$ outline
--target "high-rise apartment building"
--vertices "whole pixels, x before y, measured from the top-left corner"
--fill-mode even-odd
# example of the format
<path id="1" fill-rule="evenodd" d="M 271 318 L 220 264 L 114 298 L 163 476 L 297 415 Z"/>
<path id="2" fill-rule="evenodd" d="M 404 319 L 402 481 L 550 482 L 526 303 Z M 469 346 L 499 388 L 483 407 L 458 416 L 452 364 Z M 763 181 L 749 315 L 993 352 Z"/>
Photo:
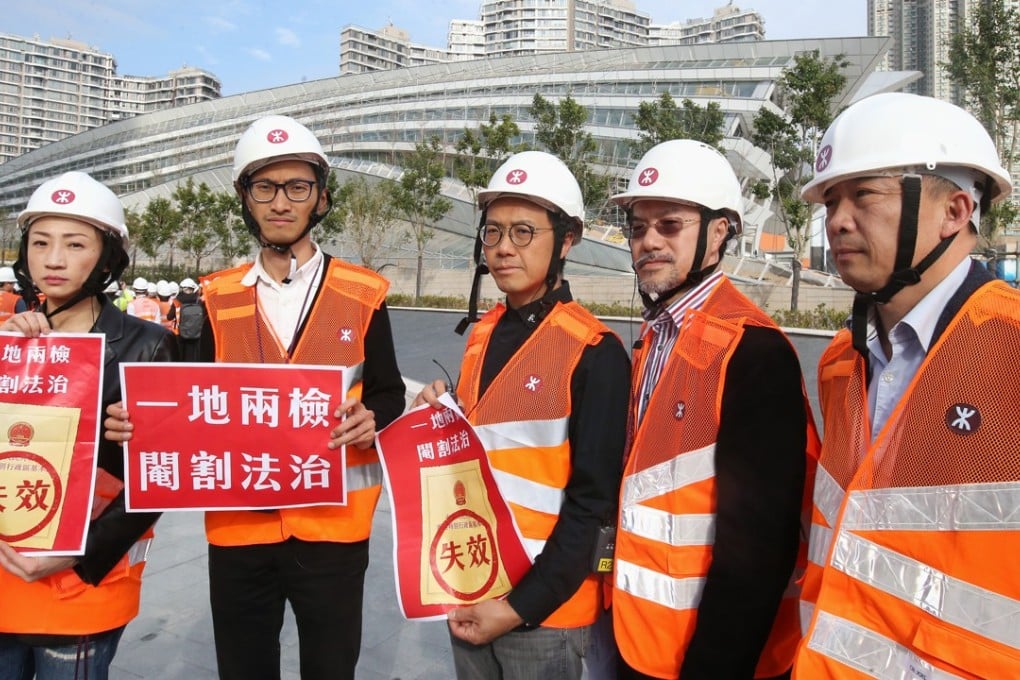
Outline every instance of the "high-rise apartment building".
<path id="1" fill-rule="evenodd" d="M 765 39 L 763 17 L 753 10 L 742 10 L 731 2 L 715 10 L 711 18 L 664 25 L 651 23 L 649 15 L 638 10 L 630 0 L 486 0 L 481 3 L 480 20 L 453 20 L 450 24 L 447 49 L 427 48 L 411 43 L 406 32 L 391 25 L 377 32 L 353 26 L 345 27 L 341 34 L 340 74 L 357 73 L 430 63 L 489 57 L 525 56 L 529 55 L 655 45 L 735 42 Z M 417 60 L 412 55 L 413 51 L 421 55 Z"/>
<path id="2" fill-rule="evenodd" d="M 896 71 L 911 70 L 922 72 L 922 77 L 905 89 L 911 92 L 961 104 L 960 96 L 941 64 L 948 62 L 951 37 L 967 27 L 971 13 L 981 0 L 868 0 L 867 7 L 868 36 L 891 36 L 892 43 L 879 69 Z"/>
<path id="3" fill-rule="evenodd" d="M 763 16 L 754 10 L 742 10 L 731 3 L 714 10 L 712 17 L 692 19 L 685 22 L 675 22 L 668 24 L 653 24 L 649 26 L 648 45 L 670 44 L 690 44 L 736 42 L 763 40 L 765 33 Z"/>
<path id="4" fill-rule="evenodd" d="M 47 144 L 116 120 L 165 108 L 214 99 L 220 97 L 220 81 L 213 75 L 199 69 L 184 68 L 165 77 L 117 76 L 114 56 L 76 41 L 61 39 L 44 40 L 0 33 L 0 163 Z"/>

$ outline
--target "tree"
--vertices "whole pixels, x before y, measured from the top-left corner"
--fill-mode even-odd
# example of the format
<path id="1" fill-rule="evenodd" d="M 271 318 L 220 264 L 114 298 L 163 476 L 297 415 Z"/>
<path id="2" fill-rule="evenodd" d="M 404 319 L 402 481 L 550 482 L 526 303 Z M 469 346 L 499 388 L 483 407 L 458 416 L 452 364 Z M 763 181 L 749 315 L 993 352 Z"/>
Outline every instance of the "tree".
<path id="1" fill-rule="evenodd" d="M 362 265 L 373 270 L 377 268 L 376 258 L 385 245 L 392 245 L 392 235 L 398 223 L 398 210 L 391 200 L 394 190 L 392 180 L 384 180 L 370 183 L 360 176 L 356 176 L 340 186 L 335 199 L 333 213 L 341 226 L 340 230 L 354 246 Z"/>
<path id="2" fill-rule="evenodd" d="M 798 308 L 801 261 L 811 238 L 809 229 L 814 206 L 800 199 L 800 190 L 811 178 L 817 144 L 834 117 L 833 104 L 846 85 L 846 77 L 841 71 L 850 63 L 841 55 L 823 60 L 816 51 L 797 55 L 793 64 L 785 69 L 777 82 L 776 104 L 786 113 L 778 114 L 767 106 L 761 108 L 755 118 L 752 139 L 753 143 L 771 154 L 773 175 L 768 189 L 785 230 L 787 242 L 793 252 L 791 296 L 791 311 Z M 763 186 L 754 189 L 757 195 L 763 195 Z"/>
<path id="3" fill-rule="evenodd" d="M 609 179 L 607 175 L 595 173 L 592 164 L 598 150 L 598 146 L 593 136 L 584 130 L 588 117 L 587 109 L 568 95 L 555 105 L 536 93 L 528 112 L 535 121 L 535 140 L 540 147 L 561 159 L 573 173 L 582 191 L 583 199 L 589 213 L 599 215 L 605 206 L 609 193 Z"/>
<path id="4" fill-rule="evenodd" d="M 218 254 L 228 262 L 232 261 L 236 258 L 249 256 L 254 242 L 241 217 L 241 205 L 236 194 L 232 190 L 214 193 L 214 201 L 210 208 L 210 226 L 213 231 Z M 195 267 L 196 272 L 201 272 L 201 262 L 197 261 Z"/>
<path id="5" fill-rule="evenodd" d="M 478 190 L 487 186 L 495 170 L 512 152 L 511 141 L 521 133 L 519 127 L 509 114 L 504 114 L 500 120 L 493 111 L 487 124 L 482 122 L 476 132 L 465 128 L 464 134 L 454 147 L 458 154 L 454 161 L 454 175 L 465 184 L 472 196 L 472 203 L 477 212 L 477 198 Z"/>
<path id="6" fill-rule="evenodd" d="M 1006 6 L 1004 0 L 990 0 L 977 3 L 971 25 L 952 36 L 948 63 L 941 64 L 954 84 L 962 91 L 966 107 L 974 113 L 992 137 L 1003 166 L 1012 175 L 1017 163 L 1020 140 L 1020 27 L 1020 9 Z M 1020 214 L 1020 207 L 1015 201 L 1005 201 L 982 215 L 980 234 L 988 245 L 995 245 L 1005 227 L 1014 222 Z"/>
<path id="7" fill-rule="evenodd" d="M 17 256 L 17 250 L 20 240 L 20 231 L 17 225 L 16 217 L 12 214 L 10 214 L 0 211 L 0 264 L 7 264 L 9 259 L 14 260 Z"/>
<path id="8" fill-rule="evenodd" d="M 342 233 L 344 225 L 343 219 L 338 213 L 336 204 L 338 200 L 341 189 L 338 179 L 334 170 L 330 170 L 327 179 L 327 183 L 326 187 L 333 203 L 333 207 L 330 211 L 319 223 L 317 227 L 322 240 L 334 240 Z"/>
<path id="9" fill-rule="evenodd" d="M 129 221 L 128 228 L 132 238 L 132 242 L 150 258 L 155 258 L 161 246 L 171 240 L 180 227 L 181 221 L 181 215 L 169 199 L 158 197 L 149 201 L 142 213 L 137 216 L 137 227 L 133 229 L 133 224 Z M 134 262 L 136 253 L 132 253 L 132 262 Z"/>
<path id="10" fill-rule="evenodd" d="M 703 142 L 717 148 L 724 138 L 723 128 L 724 118 L 721 108 L 717 102 L 710 102 L 703 108 L 688 98 L 683 99 L 682 108 L 678 108 L 668 91 L 664 91 L 657 101 L 647 101 L 639 103 L 638 112 L 633 117 L 634 124 L 640 132 L 637 141 L 631 143 L 631 155 L 638 160 L 653 147 L 660 143 L 674 139 L 691 139 Z"/>
<path id="11" fill-rule="evenodd" d="M 200 268 L 202 259 L 217 251 L 220 245 L 214 225 L 216 221 L 223 218 L 215 192 L 204 182 L 195 187 L 193 178 L 189 177 L 185 183 L 177 186 L 172 195 L 180 215 L 180 222 L 178 227 L 167 241 L 171 254 L 169 264 L 173 269 L 173 252 L 178 248 L 185 254 L 192 258 L 196 271 Z"/>
<path id="12" fill-rule="evenodd" d="M 426 141 L 417 142 L 413 153 L 405 157 L 403 174 L 391 187 L 392 199 L 396 208 L 408 221 L 411 235 L 417 247 L 417 262 L 415 302 L 422 296 L 424 248 L 434 235 L 433 226 L 452 209 L 452 202 L 441 195 L 442 180 L 445 175 L 441 143 L 438 136 L 433 135 Z"/>

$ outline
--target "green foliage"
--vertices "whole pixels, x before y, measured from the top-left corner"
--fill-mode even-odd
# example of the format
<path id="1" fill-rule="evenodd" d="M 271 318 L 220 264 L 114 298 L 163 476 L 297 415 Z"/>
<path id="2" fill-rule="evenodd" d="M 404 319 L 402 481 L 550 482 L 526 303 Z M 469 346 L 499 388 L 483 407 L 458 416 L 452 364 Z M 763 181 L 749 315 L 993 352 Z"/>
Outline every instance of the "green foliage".
<path id="1" fill-rule="evenodd" d="M 421 298 L 423 283 L 423 259 L 425 247 L 434 235 L 433 225 L 444 217 L 453 207 L 452 201 L 442 196 L 441 189 L 445 171 L 441 142 L 438 136 L 433 135 L 428 141 L 418 142 L 413 153 L 404 158 L 404 170 L 399 180 L 391 185 L 391 198 L 395 207 L 406 219 L 410 226 L 411 236 L 417 247 L 416 297 Z"/>
<path id="2" fill-rule="evenodd" d="M 528 112 L 535 122 L 535 140 L 542 149 L 560 158 L 571 171 L 580 186 L 585 205 L 590 214 L 599 215 L 606 204 L 609 196 L 609 176 L 594 171 L 593 164 L 599 148 L 593 136 L 583 129 L 588 119 L 588 110 L 569 95 L 555 104 L 536 93 Z"/>
<path id="3" fill-rule="evenodd" d="M 488 123 L 481 123 L 476 131 L 465 129 L 464 134 L 454 147 L 458 154 L 454 161 L 454 175 L 464 183 L 475 198 L 478 189 L 487 186 L 495 169 L 513 152 L 512 140 L 520 134 L 519 126 L 508 113 L 499 118 L 492 111 Z"/>
<path id="4" fill-rule="evenodd" d="M 987 0 L 976 5 L 970 26 L 952 36 L 948 62 L 942 64 L 952 81 L 962 91 L 966 105 L 982 123 L 993 139 L 1003 166 L 1012 174 L 1017 163 L 1020 140 L 1020 9 L 1007 6 L 1003 0 Z M 982 214 L 981 235 L 990 246 L 997 243 L 1004 227 L 1016 222 L 1020 208 L 1015 201 L 1007 201 Z"/>
<path id="5" fill-rule="evenodd" d="M 724 118 L 720 105 L 716 102 L 710 102 L 703 108 L 688 98 L 683 99 L 682 108 L 678 108 L 669 92 L 663 92 L 657 101 L 647 101 L 639 103 L 638 113 L 633 117 L 634 124 L 640 131 L 637 142 L 631 142 L 631 153 L 633 158 L 640 158 L 649 150 L 658 144 L 673 139 L 693 139 L 718 148 L 724 137 L 723 130 Z"/>
<path id="6" fill-rule="evenodd" d="M 799 288 L 800 261 L 810 241 L 809 226 L 814 207 L 800 199 L 801 188 L 811 179 L 815 151 L 818 143 L 834 116 L 833 102 L 845 87 L 846 77 L 841 71 L 850 63 L 841 55 L 824 60 L 815 52 L 797 54 L 793 64 L 785 69 L 777 84 L 776 102 L 787 114 L 781 115 L 766 107 L 761 108 L 755 118 L 752 139 L 755 145 L 770 153 L 772 158 L 773 176 L 770 188 L 777 214 L 784 226 L 787 242 L 794 254 L 793 267 L 794 280 L 791 289 L 791 308 L 796 311 Z M 765 187 L 755 186 L 755 195 L 766 195 Z"/>
<path id="7" fill-rule="evenodd" d="M 769 313 L 773 320 L 781 327 L 824 330 L 839 330 L 846 327 L 846 320 L 850 315 L 850 309 L 840 310 L 820 304 L 814 310 L 779 310 Z"/>
<path id="8" fill-rule="evenodd" d="M 378 265 L 377 256 L 398 224 L 397 208 L 391 200 L 394 190 L 392 180 L 370 182 L 359 175 L 342 184 L 334 195 L 334 206 L 331 217 L 335 219 L 338 226 L 337 232 L 342 232 L 348 241 L 353 244 L 363 266 L 373 269 Z"/>

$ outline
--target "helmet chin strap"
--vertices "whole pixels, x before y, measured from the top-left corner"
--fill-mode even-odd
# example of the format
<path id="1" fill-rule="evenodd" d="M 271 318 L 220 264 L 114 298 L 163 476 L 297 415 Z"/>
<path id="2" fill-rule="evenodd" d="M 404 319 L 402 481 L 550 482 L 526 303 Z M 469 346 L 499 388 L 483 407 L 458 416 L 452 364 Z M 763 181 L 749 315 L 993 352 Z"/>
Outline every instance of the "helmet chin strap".
<path id="1" fill-rule="evenodd" d="M 872 305 L 886 304 L 905 287 L 919 283 L 923 275 L 946 250 L 956 237 L 956 233 L 941 240 L 920 262 L 912 266 L 917 239 L 919 209 L 922 189 L 921 175 L 907 174 L 902 177 L 901 215 L 897 243 L 897 250 L 893 270 L 888 282 L 879 290 L 865 293 L 859 292 L 855 295 L 851 317 L 851 326 L 853 346 L 864 358 L 867 366 L 868 357 L 867 338 L 867 327 L 869 311 Z"/>
<path id="2" fill-rule="evenodd" d="M 639 288 L 639 294 L 646 309 L 656 315 L 664 304 L 678 294 L 683 291 L 697 286 L 721 264 L 723 255 L 729 235 L 723 242 L 720 248 L 719 259 L 712 264 L 694 269 L 694 264 L 703 262 L 707 250 L 708 230 L 709 224 L 719 216 L 703 208 L 700 211 L 700 226 L 692 266 L 685 279 L 676 286 L 653 297 Z M 728 229 L 733 230 L 732 225 Z"/>

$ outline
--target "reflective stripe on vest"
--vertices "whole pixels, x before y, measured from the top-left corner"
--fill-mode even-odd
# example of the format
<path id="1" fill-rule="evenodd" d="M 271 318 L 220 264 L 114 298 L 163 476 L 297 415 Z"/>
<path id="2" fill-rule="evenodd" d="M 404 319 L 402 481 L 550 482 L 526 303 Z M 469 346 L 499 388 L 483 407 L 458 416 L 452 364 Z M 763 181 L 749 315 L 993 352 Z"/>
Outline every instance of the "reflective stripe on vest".
<path id="1" fill-rule="evenodd" d="M 715 442 L 699 449 L 680 454 L 666 461 L 628 475 L 623 482 L 621 494 L 621 508 L 625 508 L 637 503 L 666 494 L 698 482 L 704 481 L 715 477 Z"/>
<path id="2" fill-rule="evenodd" d="M 850 492 L 841 526 L 847 530 L 976 531 L 984 530 L 1001 531 L 1020 530 L 1020 483 L 1004 482 L 981 484 L 861 490 Z"/>
<path id="3" fill-rule="evenodd" d="M 864 627 L 826 612 L 820 612 L 814 626 L 814 632 L 807 645 L 809 649 L 875 678 L 896 678 L 904 680 L 962 680 L 958 676 L 935 667 L 892 640 Z"/>
<path id="4" fill-rule="evenodd" d="M 923 563 L 867 540 L 842 529 L 836 539 L 832 557 L 832 566 L 860 582 L 878 589 L 914 606 L 935 617 L 981 636 L 1020 650 L 1020 601 L 996 593 L 945 574 Z"/>
<path id="5" fill-rule="evenodd" d="M 615 585 L 619 590 L 677 611 L 697 608 L 705 582 L 705 577 L 675 578 L 617 558 L 614 565 Z"/>

